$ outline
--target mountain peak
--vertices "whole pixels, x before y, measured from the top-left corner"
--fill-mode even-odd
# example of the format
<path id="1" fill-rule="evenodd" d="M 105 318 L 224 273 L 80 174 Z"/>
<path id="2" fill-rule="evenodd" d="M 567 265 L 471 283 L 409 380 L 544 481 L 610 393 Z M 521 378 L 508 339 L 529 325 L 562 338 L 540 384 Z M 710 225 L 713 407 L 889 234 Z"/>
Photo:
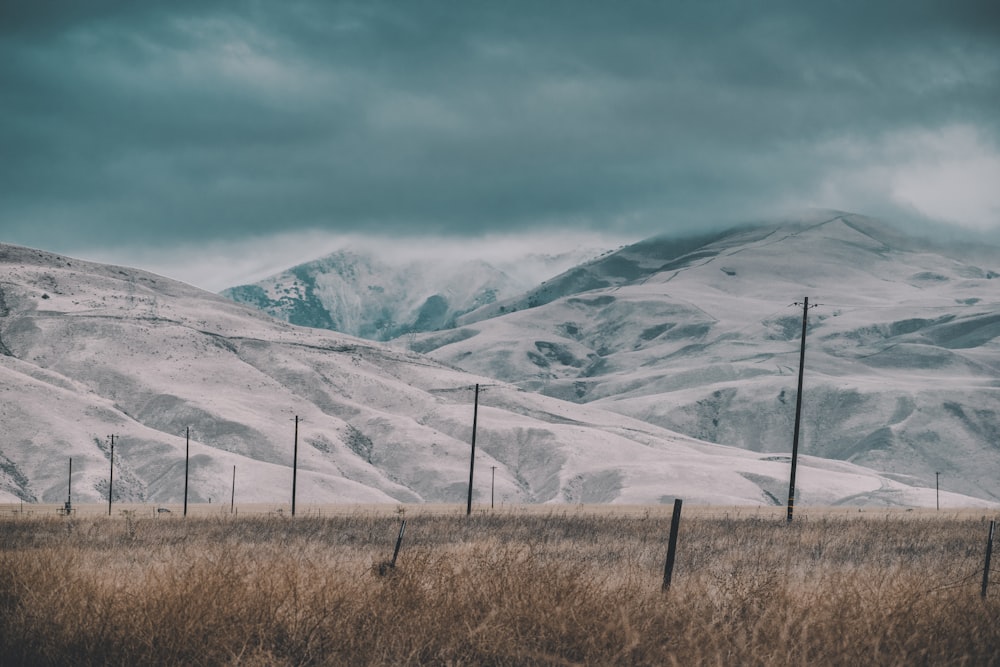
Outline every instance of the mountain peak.
<path id="1" fill-rule="evenodd" d="M 446 259 L 397 254 L 385 259 L 372 250 L 348 247 L 313 261 L 301 264 L 251 285 L 233 287 L 221 292 L 227 298 L 256 307 L 293 324 L 330 329 L 369 339 L 383 341 L 411 333 L 449 328 L 463 314 L 517 294 L 532 286 L 539 275 L 548 276 L 593 251 L 584 250 L 558 254 L 531 252 L 518 256 L 518 260 L 493 263 L 479 258 L 454 257 Z"/>
<path id="2" fill-rule="evenodd" d="M 1000 367 L 1000 320 L 996 288 L 1000 250 L 991 253 L 992 265 L 906 236 L 886 224 L 856 214 L 746 227 L 699 237 L 649 239 L 581 265 L 519 296 L 460 317 L 457 331 L 417 337 L 415 345 L 437 359 L 557 397 L 612 409 L 695 437 L 765 451 L 783 451 L 787 446 L 789 391 L 793 397 L 802 311 L 790 305 L 808 295 L 817 308 L 809 313 L 808 406 L 809 451 L 825 456 L 846 458 L 924 479 L 947 459 L 956 489 L 988 497 L 1000 497 L 1000 456 L 993 447 L 1000 395 L 995 379 Z M 941 447 L 956 447 L 954 458 Z"/>

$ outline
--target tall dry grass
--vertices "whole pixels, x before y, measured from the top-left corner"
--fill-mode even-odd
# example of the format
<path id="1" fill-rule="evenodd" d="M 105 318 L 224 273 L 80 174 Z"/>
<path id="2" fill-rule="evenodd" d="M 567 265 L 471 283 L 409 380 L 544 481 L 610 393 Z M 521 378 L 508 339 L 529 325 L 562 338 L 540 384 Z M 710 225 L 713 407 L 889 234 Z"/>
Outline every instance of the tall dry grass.
<path id="1" fill-rule="evenodd" d="M 1000 664 L 1000 589 L 983 600 L 979 593 L 987 527 L 986 518 L 904 516 L 805 518 L 792 523 L 752 516 L 683 519 L 672 589 L 660 592 L 670 517 L 569 512 L 546 514 L 407 515 L 407 531 L 396 569 L 381 577 L 376 566 L 392 554 L 399 517 L 371 512 L 334 517 L 172 518 L 0 518 L 0 661 L 3 665 L 130 664 L 195 665 L 568 665 L 572 664 L 725 665 L 979 665 Z"/>

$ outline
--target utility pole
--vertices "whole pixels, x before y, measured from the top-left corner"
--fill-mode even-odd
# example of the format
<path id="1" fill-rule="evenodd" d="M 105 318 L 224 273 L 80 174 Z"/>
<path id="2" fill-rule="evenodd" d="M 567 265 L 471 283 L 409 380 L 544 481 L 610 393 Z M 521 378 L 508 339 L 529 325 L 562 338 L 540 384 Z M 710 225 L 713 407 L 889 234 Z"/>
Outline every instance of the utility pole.
<path id="1" fill-rule="evenodd" d="M 940 509 L 939 494 L 939 482 L 940 472 L 935 472 L 936 478 L 936 508 L 939 512 Z"/>
<path id="2" fill-rule="evenodd" d="M 187 514 L 188 498 L 189 474 L 189 459 L 190 431 L 189 427 L 186 427 L 186 445 L 185 468 L 184 500 L 183 511 L 183 515 L 185 518 Z"/>
<path id="3" fill-rule="evenodd" d="M 498 466 L 491 466 L 492 471 L 491 482 L 491 509 L 495 508 L 494 507 L 494 500 L 495 478 L 495 471 Z"/>
<path id="4" fill-rule="evenodd" d="M 295 516 L 296 500 L 297 463 L 298 435 L 298 429 L 299 419 L 297 414 L 294 419 L 295 423 L 293 456 L 293 473 L 292 488 L 291 511 L 292 518 Z"/>
<path id="5" fill-rule="evenodd" d="M 474 414 L 471 443 L 471 451 L 470 470 L 468 490 L 467 511 L 467 516 L 471 514 L 472 499 L 473 491 L 473 477 L 475 457 L 476 439 L 478 412 L 478 405 L 480 386 L 477 382 L 475 386 L 474 409 Z"/>
<path id="6" fill-rule="evenodd" d="M 996 524 L 996 519 L 990 522 L 984 565 L 983 575 L 981 589 L 981 598 L 986 599 L 989 580 L 990 568 Z"/>
<path id="7" fill-rule="evenodd" d="M 113 475 L 114 453 L 114 447 L 115 435 L 113 434 L 109 436 L 110 440 L 110 470 L 109 481 L 108 504 L 108 515 L 111 516 L 112 510 Z"/>
<path id="8" fill-rule="evenodd" d="M 67 500 L 64 509 L 67 516 L 71 513 L 72 509 L 71 500 L 72 469 L 72 456 L 69 459 L 68 490 Z"/>
<path id="9" fill-rule="evenodd" d="M 234 509 L 235 487 L 236 467 L 234 464 L 233 469 L 232 491 L 231 500 L 231 514 L 233 513 Z"/>
<path id="10" fill-rule="evenodd" d="M 798 379 L 793 437 L 793 446 L 791 460 L 791 467 L 787 511 L 787 522 L 790 523 L 793 519 L 796 474 L 798 451 L 800 429 L 805 351 L 807 327 L 807 314 L 810 307 L 808 297 L 804 297 L 801 336 Z"/>

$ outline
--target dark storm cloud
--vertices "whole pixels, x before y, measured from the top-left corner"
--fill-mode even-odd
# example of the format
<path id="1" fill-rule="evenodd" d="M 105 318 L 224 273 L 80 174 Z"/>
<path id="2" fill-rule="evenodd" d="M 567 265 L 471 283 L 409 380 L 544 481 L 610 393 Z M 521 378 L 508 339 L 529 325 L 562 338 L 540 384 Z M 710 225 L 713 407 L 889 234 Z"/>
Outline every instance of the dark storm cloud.
<path id="1" fill-rule="evenodd" d="M 957 170 L 1000 166 L 1000 13 L 995 2 L 666 3 L 496 2 L 77 3 L 37 2 L 0 4 L 0 229 L 6 240 L 53 248 L 53 243 L 218 238 L 299 228 L 445 234 L 569 225 L 644 234 L 679 227 L 752 218 L 791 204 L 823 204 L 887 215 L 941 218 L 987 229 L 998 202 L 973 180 L 965 212 L 950 213 L 948 192 L 930 201 L 922 194 L 921 179 L 938 179 L 932 167 L 953 160 Z"/>

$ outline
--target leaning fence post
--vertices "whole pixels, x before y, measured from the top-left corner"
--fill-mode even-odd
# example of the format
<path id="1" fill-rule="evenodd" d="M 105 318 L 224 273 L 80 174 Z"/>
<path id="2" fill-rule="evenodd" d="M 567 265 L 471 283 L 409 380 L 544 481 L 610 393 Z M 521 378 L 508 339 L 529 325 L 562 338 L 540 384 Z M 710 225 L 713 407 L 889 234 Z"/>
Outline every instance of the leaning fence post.
<path id="1" fill-rule="evenodd" d="M 401 524 L 395 546 L 391 562 L 390 560 L 382 561 L 373 567 L 373 571 L 380 576 L 387 576 L 395 570 L 397 560 L 404 534 L 406 523 L 405 518 Z"/>
<path id="2" fill-rule="evenodd" d="M 393 556 L 390 565 L 391 568 L 395 568 L 397 559 L 399 553 L 405 530 L 406 521 L 405 518 L 402 522 L 398 535 L 394 550 Z"/>
<path id="3" fill-rule="evenodd" d="M 986 549 L 983 575 L 981 591 L 981 597 L 985 599 L 987 592 L 991 562 L 991 558 L 996 521 L 992 520 L 990 524 Z"/>
<path id="4" fill-rule="evenodd" d="M 682 499 L 676 498 L 674 504 L 669 539 L 662 586 L 662 591 L 667 591 L 671 585 L 672 575 L 675 560 L 677 539 L 682 503 Z"/>

